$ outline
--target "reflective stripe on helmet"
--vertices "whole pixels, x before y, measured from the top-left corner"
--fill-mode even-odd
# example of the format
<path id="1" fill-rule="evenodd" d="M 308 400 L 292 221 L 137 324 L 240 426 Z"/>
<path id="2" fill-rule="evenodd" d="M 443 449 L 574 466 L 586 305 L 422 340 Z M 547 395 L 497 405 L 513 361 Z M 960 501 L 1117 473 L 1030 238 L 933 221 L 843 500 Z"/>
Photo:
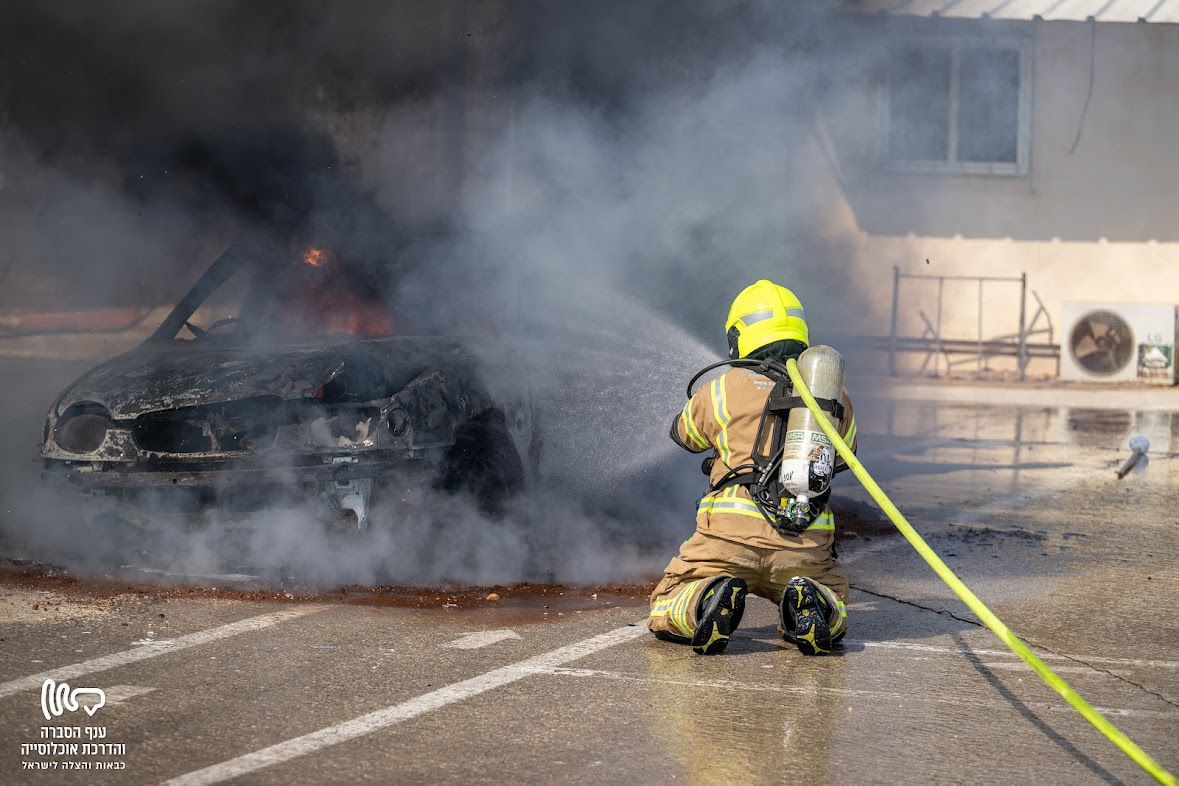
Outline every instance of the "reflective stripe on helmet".
<path id="1" fill-rule="evenodd" d="M 731 357 L 747 357 L 753 352 L 774 342 L 791 340 L 809 344 L 809 335 L 802 303 L 792 291 L 768 280 L 762 279 L 745 288 L 733 301 L 726 322 L 726 334 L 729 344 Z"/>
<path id="2" fill-rule="evenodd" d="M 748 314 L 739 318 L 739 322 L 747 326 L 751 325 L 764 320 L 772 318 L 775 313 L 771 310 L 765 310 Z M 801 316 L 801 309 L 800 312 L 798 316 Z"/>

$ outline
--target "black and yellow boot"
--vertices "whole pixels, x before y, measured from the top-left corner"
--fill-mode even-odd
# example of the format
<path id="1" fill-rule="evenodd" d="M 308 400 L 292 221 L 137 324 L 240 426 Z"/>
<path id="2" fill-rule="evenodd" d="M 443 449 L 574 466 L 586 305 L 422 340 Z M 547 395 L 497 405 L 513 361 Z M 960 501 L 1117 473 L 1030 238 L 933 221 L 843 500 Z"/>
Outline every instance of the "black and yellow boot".
<path id="1" fill-rule="evenodd" d="M 796 645 L 804 655 L 827 654 L 843 636 L 838 612 L 815 582 L 804 577 L 793 577 L 788 583 L 780 603 L 780 627 L 783 639 Z M 837 630 L 832 632 L 833 624 Z"/>
<path id="2" fill-rule="evenodd" d="M 743 579 L 723 576 L 714 580 L 703 591 L 697 604 L 696 627 L 690 644 L 696 653 L 706 655 L 720 654 L 726 647 L 731 635 L 737 628 L 743 615 L 747 584 Z"/>

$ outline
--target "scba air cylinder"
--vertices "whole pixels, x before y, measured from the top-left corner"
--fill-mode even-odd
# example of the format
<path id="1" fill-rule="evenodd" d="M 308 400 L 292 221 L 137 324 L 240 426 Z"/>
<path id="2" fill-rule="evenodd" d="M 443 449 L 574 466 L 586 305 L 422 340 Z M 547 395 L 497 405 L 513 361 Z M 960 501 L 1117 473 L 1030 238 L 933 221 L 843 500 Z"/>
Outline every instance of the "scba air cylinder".
<path id="1" fill-rule="evenodd" d="M 802 403 L 789 411 L 779 479 L 784 491 L 795 497 L 802 495 L 813 497 L 826 491 L 833 478 L 836 454 L 833 446 L 824 433 L 816 417 Z M 845 373 L 845 361 L 841 354 L 830 346 L 818 345 L 806 349 L 797 360 L 801 376 L 816 399 L 838 402 L 841 396 Z M 832 418 L 837 428 L 839 420 Z"/>

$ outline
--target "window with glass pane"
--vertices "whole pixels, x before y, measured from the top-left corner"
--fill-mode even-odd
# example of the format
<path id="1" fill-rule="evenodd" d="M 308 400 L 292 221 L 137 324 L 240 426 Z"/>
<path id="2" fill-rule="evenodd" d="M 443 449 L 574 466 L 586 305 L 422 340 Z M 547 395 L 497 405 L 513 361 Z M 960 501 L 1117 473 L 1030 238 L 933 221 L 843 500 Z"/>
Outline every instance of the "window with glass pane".
<path id="1" fill-rule="evenodd" d="M 993 173 L 1018 173 L 1026 169 L 1027 129 L 1022 125 L 1021 108 L 1027 86 L 1021 82 L 1025 66 L 1019 42 L 1006 45 L 984 45 L 973 40 L 933 40 L 903 44 L 890 51 L 887 153 L 895 165 L 922 170 Z"/>
<path id="2" fill-rule="evenodd" d="M 961 161 L 980 162 L 1004 162 L 1015 163 L 1017 159 L 1020 56 L 1018 50 L 1002 49 L 963 49 L 959 51 L 957 113 L 957 159 Z"/>
<path id="3" fill-rule="evenodd" d="M 946 161 L 948 156 L 952 50 L 945 48 L 908 47 L 892 52 L 890 72 L 890 97 L 889 149 L 892 159 L 900 161 Z"/>

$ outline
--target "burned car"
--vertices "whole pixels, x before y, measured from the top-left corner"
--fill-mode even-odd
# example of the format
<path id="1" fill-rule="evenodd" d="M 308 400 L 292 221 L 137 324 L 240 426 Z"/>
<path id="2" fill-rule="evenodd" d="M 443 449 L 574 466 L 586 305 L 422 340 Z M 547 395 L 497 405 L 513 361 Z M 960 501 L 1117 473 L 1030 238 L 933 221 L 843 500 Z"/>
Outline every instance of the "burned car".
<path id="1" fill-rule="evenodd" d="M 312 506 L 331 523 L 362 531 L 374 525 L 374 504 L 383 496 L 399 500 L 419 489 L 469 495 L 485 513 L 494 514 L 524 483 L 524 469 L 502 408 L 492 400 L 466 350 L 444 338 L 399 335 L 394 314 L 380 294 L 381 282 L 349 267 L 329 252 L 313 248 L 274 262 L 274 253 L 233 247 L 212 264 L 145 343 L 81 376 L 60 395 L 48 414 L 41 451 L 45 484 L 82 492 L 93 514 L 155 530 L 180 520 L 188 528 L 211 520 L 246 527 L 251 514 L 278 503 Z M 200 326 L 197 315 L 214 321 Z"/>

